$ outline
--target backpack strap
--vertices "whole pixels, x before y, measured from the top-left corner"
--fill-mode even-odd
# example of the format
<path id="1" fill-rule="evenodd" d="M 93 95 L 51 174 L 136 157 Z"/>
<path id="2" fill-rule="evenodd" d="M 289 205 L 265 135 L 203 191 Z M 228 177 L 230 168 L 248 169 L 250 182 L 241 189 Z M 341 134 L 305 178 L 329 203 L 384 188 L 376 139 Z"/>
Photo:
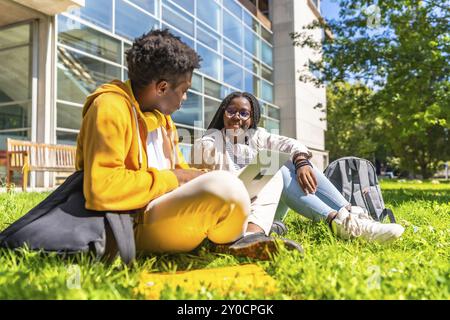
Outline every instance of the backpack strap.
<path id="1" fill-rule="evenodd" d="M 115 213 L 109 212 L 105 214 L 106 220 L 110 227 L 114 236 L 119 253 L 122 260 L 125 264 L 129 264 L 135 259 L 136 253 L 136 249 L 135 244 L 133 227 L 130 214 L 122 213 Z"/>
<path id="2" fill-rule="evenodd" d="M 383 211 L 381 217 L 382 217 L 381 221 L 385 216 L 388 216 L 390 220 L 391 223 L 396 223 L 396 220 L 394 215 L 391 209 L 385 208 Z"/>
<path id="3" fill-rule="evenodd" d="M 346 169 L 346 161 L 339 161 L 338 163 L 341 174 L 342 186 L 342 192 L 344 197 L 347 201 L 351 202 L 352 192 L 351 171 L 349 175 Z"/>

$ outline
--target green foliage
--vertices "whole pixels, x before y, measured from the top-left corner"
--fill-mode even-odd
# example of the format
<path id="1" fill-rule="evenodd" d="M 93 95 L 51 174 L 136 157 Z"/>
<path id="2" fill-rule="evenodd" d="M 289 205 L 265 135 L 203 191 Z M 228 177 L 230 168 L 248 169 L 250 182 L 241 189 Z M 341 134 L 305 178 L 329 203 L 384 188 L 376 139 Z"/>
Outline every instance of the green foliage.
<path id="1" fill-rule="evenodd" d="M 289 233 L 286 237 L 300 242 L 306 251 L 304 256 L 283 250 L 270 261 L 260 262 L 210 252 L 206 244 L 189 254 L 165 254 L 139 258 L 132 267 L 123 266 L 118 259 L 109 266 L 83 254 L 66 260 L 53 255 L 45 255 L 25 249 L 18 251 L 0 250 L 0 299 L 144 299 L 135 289 L 139 286 L 139 276 L 142 271 L 153 272 L 167 272 L 229 266 L 250 262 L 256 262 L 279 283 L 279 292 L 269 296 L 256 291 L 249 294 L 234 292 L 221 296 L 205 287 L 196 294 L 190 294 L 179 288 L 165 288 L 162 293 L 162 299 L 448 299 L 450 295 L 450 228 L 450 183 L 407 183 L 382 181 L 383 193 L 387 206 L 393 209 L 399 221 L 407 229 L 401 239 L 389 245 L 369 244 L 360 240 L 347 241 L 338 239 L 331 234 L 324 223 L 314 223 L 291 211 L 287 218 Z M 0 193 L 0 231 L 45 198 L 46 194 L 36 193 Z M 70 285 L 74 269 L 79 271 L 79 286 Z"/>
<path id="2" fill-rule="evenodd" d="M 384 1 L 364 0 L 341 0 L 340 5 L 339 20 L 317 21 L 306 27 L 300 32 L 292 33 L 294 45 L 316 49 L 322 54 L 323 59 L 312 64 L 312 69 L 320 71 L 323 78 L 314 79 L 307 75 L 302 75 L 300 80 L 332 84 L 344 82 L 362 82 L 375 91 L 365 103 L 375 111 L 380 122 L 380 129 L 372 139 L 385 149 L 389 156 L 399 158 L 402 169 L 428 177 L 436 170 L 440 161 L 448 160 L 450 156 L 449 130 L 450 126 L 450 69 L 449 2 L 440 0 L 388 0 Z M 333 35 L 320 44 L 310 36 L 310 30 L 322 27 Z M 367 149 L 363 141 L 360 152 L 364 153 Z M 373 121 L 372 113 L 368 113 L 368 121 Z"/>

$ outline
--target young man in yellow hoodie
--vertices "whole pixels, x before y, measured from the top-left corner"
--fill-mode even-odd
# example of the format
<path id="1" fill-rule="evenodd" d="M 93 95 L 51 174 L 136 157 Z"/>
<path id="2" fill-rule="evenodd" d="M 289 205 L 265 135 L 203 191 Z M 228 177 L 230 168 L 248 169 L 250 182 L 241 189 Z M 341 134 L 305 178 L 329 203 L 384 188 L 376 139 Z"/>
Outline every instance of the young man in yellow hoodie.
<path id="1" fill-rule="evenodd" d="M 223 171 L 205 172 L 189 168 L 180 151 L 176 129 L 170 115 L 181 107 L 191 83 L 193 70 L 199 67 L 200 58 L 196 52 L 166 30 L 154 30 L 136 39 L 127 54 L 129 80 L 125 82 L 115 80 L 100 87 L 88 97 L 84 106 L 82 124 L 77 143 L 76 169 L 84 171 L 84 193 L 86 200 L 86 208 L 99 211 L 125 211 L 136 210 L 137 214 L 135 229 L 137 251 L 142 253 L 157 252 L 185 252 L 193 250 L 206 238 L 217 244 L 231 243 L 243 235 L 250 210 L 250 199 L 242 182 L 230 173 Z"/>

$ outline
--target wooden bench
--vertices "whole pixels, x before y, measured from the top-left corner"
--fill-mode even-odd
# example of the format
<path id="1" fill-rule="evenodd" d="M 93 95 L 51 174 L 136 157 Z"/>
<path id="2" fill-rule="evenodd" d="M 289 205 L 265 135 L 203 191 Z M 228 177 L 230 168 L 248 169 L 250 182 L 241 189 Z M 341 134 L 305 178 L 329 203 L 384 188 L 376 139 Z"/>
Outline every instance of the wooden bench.
<path id="1" fill-rule="evenodd" d="M 7 140 L 6 163 L 6 173 L 7 185 L 10 185 L 14 171 L 19 171 L 23 173 L 22 186 L 22 190 L 26 191 L 28 180 L 28 173 L 32 171 L 49 172 L 75 172 L 75 167 L 76 147 L 68 145 L 52 145 L 20 140 L 16 140 L 8 138 Z"/>

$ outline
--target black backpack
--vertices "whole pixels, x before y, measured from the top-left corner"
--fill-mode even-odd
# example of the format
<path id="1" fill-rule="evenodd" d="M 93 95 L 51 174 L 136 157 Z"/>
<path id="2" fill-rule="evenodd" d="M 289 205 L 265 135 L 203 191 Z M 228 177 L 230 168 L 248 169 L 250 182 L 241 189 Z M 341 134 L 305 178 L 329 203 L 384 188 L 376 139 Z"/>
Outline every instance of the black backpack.
<path id="1" fill-rule="evenodd" d="M 334 161 L 325 169 L 324 174 L 342 194 L 346 200 L 355 206 L 360 206 L 368 212 L 374 220 L 382 222 L 388 215 L 391 222 L 396 223 L 392 210 L 385 208 L 384 202 L 376 173 L 376 169 L 371 162 L 365 159 L 361 159 L 356 157 L 344 157 Z"/>
<path id="2" fill-rule="evenodd" d="M 119 253 L 122 261 L 128 264 L 134 260 L 136 253 L 132 217 L 132 212 L 106 212 L 94 211 L 85 209 L 85 199 L 83 193 L 83 171 L 77 171 L 66 179 L 64 183 L 39 204 L 0 233 L 0 247 L 14 249 L 26 246 L 33 250 L 41 250 L 45 252 L 55 252 L 64 256 L 80 253 L 93 253 L 96 258 L 111 261 Z"/>

